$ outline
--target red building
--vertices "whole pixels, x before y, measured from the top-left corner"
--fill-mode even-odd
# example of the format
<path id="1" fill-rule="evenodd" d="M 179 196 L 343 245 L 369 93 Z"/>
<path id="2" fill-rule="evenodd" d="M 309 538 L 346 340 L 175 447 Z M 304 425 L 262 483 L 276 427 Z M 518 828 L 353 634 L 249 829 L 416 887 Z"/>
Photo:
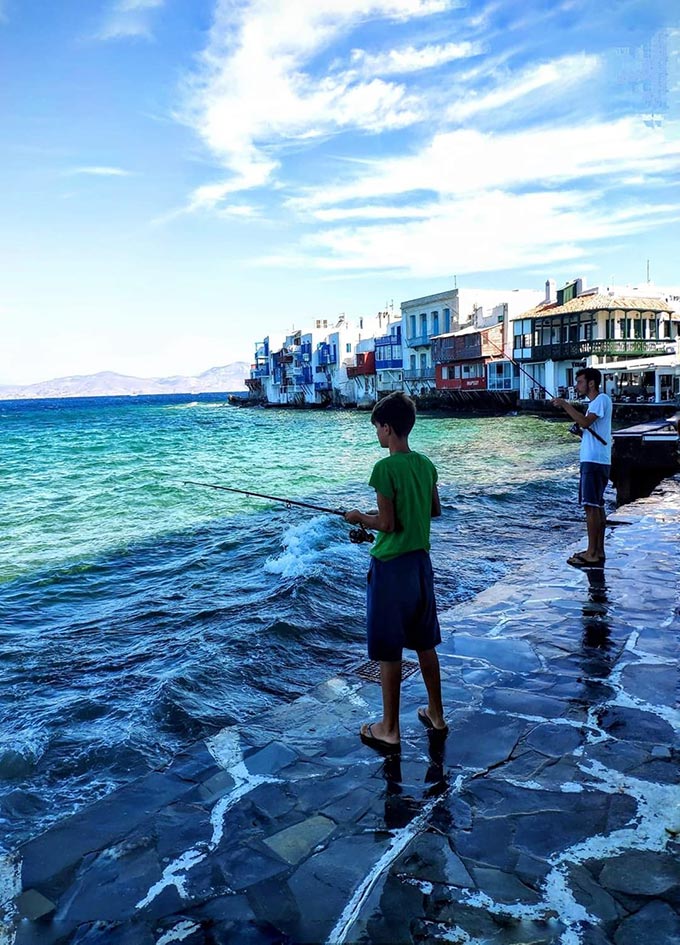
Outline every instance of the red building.
<path id="1" fill-rule="evenodd" d="M 487 390 L 487 364 L 492 361 L 503 360 L 503 323 L 484 328 L 469 326 L 455 332 L 437 336 L 432 339 L 432 358 L 435 365 L 435 379 L 436 389 L 445 390 Z"/>

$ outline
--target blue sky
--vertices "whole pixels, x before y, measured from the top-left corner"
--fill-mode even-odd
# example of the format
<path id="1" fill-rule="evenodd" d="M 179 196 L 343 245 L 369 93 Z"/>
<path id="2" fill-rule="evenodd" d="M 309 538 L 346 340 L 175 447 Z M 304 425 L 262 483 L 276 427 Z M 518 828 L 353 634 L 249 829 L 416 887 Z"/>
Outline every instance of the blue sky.
<path id="1" fill-rule="evenodd" d="M 313 318 L 369 314 L 401 300 L 458 286 L 540 288 L 549 276 L 561 283 L 581 274 L 592 283 L 643 283 L 648 259 L 655 283 L 680 284 L 680 5 L 666 0 L 490 0 L 89 0 L 0 0 L 0 104 L 4 132 L 0 160 L 0 319 L 0 385 L 107 370 L 144 376 L 193 373 L 235 360 L 250 360 L 254 341 L 269 332 L 308 325 Z"/>

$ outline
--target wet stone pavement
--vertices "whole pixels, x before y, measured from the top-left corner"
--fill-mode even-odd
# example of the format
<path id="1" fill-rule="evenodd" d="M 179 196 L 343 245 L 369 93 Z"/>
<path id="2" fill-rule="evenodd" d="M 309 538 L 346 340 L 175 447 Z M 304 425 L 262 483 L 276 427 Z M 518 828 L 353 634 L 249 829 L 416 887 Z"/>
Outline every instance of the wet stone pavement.
<path id="1" fill-rule="evenodd" d="M 451 734 L 444 743 L 429 735 L 415 717 L 424 690 L 418 673 L 402 684 L 402 755 L 385 760 L 361 744 L 356 734 L 361 723 L 381 716 L 379 686 L 353 677 L 330 679 L 300 699 L 189 748 L 162 772 L 151 773 L 25 844 L 0 864 L 0 944 L 5 945 L 121 945 L 313 943 L 492 943 L 500 945 L 669 945 L 680 942 L 680 793 L 678 708 L 680 480 L 671 480 L 651 497 L 621 509 L 614 518 L 632 523 L 609 530 L 607 569 L 582 571 L 566 567 L 567 548 L 531 562 L 470 602 L 443 615 L 444 643 L 439 651 Z"/>

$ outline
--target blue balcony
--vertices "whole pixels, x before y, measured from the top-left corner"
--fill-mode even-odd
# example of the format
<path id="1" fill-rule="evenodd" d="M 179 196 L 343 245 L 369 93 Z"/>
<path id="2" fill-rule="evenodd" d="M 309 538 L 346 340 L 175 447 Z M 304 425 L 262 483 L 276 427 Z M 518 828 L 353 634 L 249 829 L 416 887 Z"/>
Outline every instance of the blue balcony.
<path id="1" fill-rule="evenodd" d="M 428 334 L 424 334 L 405 339 L 407 346 L 412 347 L 419 347 L 430 346 L 431 342 L 431 338 Z"/>
<path id="2" fill-rule="evenodd" d="M 332 347 L 327 344 L 323 343 L 317 348 L 318 364 L 321 365 L 326 365 L 335 364 L 337 361 L 337 355 L 335 346 Z"/>
<path id="3" fill-rule="evenodd" d="M 402 369 L 403 365 L 403 358 L 380 358 L 376 357 L 375 365 L 377 370 L 394 369 Z"/>

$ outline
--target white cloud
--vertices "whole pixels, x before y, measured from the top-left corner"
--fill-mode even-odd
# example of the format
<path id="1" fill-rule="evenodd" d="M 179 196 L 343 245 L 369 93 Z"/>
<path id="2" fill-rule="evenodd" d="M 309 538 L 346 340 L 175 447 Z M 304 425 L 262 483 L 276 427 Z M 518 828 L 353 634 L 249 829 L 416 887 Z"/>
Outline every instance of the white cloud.
<path id="1" fill-rule="evenodd" d="M 83 166 L 74 168 L 66 173 L 73 175 L 99 176 L 106 177 L 117 177 L 130 176 L 131 172 L 121 168 L 112 166 Z"/>
<path id="2" fill-rule="evenodd" d="M 483 50 L 482 44 L 465 41 L 460 43 L 432 44 L 419 47 L 410 46 L 379 53 L 372 54 L 362 49 L 353 50 L 351 56 L 352 65 L 364 76 L 402 74 L 420 71 L 437 67 L 459 59 L 480 55 Z"/>
<path id="3" fill-rule="evenodd" d="M 218 206 L 230 193 L 267 184 L 279 165 L 274 150 L 350 128 L 376 133 L 406 127 L 424 117 L 419 98 L 400 84 L 374 77 L 360 78 L 355 69 L 316 75 L 309 66 L 314 57 L 366 19 L 379 17 L 403 21 L 444 11 L 454 5 L 448 0 L 313 0 L 253 0 L 237 10 L 231 0 L 219 0 L 209 45 L 202 57 L 202 68 L 189 87 L 189 104 L 184 117 L 194 126 L 203 141 L 229 173 L 229 178 L 193 193 L 191 207 Z"/>
<path id="4" fill-rule="evenodd" d="M 384 199 L 419 191 L 425 191 L 448 195 L 459 195 L 506 188 L 556 186 L 566 181 L 589 178 L 615 178 L 634 171 L 638 176 L 677 171 L 680 166 L 680 138 L 674 138 L 661 129 L 647 128 L 641 120 L 623 119 L 617 122 L 588 124 L 577 129 L 541 128 L 514 133 L 495 134 L 469 130 L 460 130 L 438 134 L 423 148 L 408 156 L 364 163 L 360 173 L 347 183 L 308 190 L 290 204 L 300 211 L 325 206 L 334 206 L 351 201 Z"/>
<path id="5" fill-rule="evenodd" d="M 582 83 L 591 78 L 599 68 L 600 62 L 598 56 L 581 54 L 563 57 L 525 69 L 515 77 L 505 74 L 492 91 L 479 94 L 470 91 L 464 100 L 455 102 L 447 111 L 447 118 L 461 122 L 479 113 L 505 107 L 534 93 L 552 86 L 562 95 L 569 86 Z M 540 106 L 545 110 L 545 100 L 541 99 Z M 538 100 L 534 98 L 530 104 L 535 107 Z"/>
<path id="6" fill-rule="evenodd" d="M 148 39 L 152 38 L 152 17 L 155 10 L 164 5 L 165 0 L 118 0 L 108 10 L 101 28 L 97 34 L 97 38 L 104 40 L 134 38 L 141 38 Z"/>
<path id="7" fill-rule="evenodd" d="M 594 241 L 620 238 L 680 218 L 680 205 L 642 205 L 619 212 L 607 212 L 593 196 L 566 189 L 559 192 L 516 194 L 494 191 L 429 203 L 422 207 L 424 218 L 416 221 L 377 225 L 333 228 L 318 232 L 289 257 L 285 254 L 261 260 L 262 265 L 298 266 L 304 253 L 305 266 L 333 272 L 394 271 L 419 277 L 438 276 L 452 271 L 477 272 L 527 268 L 533 265 L 580 259 Z"/>

